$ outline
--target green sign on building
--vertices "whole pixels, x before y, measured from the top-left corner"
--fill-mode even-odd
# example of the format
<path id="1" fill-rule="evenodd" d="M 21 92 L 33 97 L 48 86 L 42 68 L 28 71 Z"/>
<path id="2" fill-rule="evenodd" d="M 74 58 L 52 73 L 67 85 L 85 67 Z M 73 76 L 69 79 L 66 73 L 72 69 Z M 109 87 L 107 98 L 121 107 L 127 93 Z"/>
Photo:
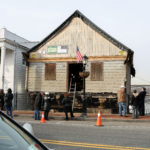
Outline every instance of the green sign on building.
<path id="1" fill-rule="evenodd" d="M 48 54 L 56 54 L 57 52 L 57 46 L 48 46 L 47 53 Z"/>

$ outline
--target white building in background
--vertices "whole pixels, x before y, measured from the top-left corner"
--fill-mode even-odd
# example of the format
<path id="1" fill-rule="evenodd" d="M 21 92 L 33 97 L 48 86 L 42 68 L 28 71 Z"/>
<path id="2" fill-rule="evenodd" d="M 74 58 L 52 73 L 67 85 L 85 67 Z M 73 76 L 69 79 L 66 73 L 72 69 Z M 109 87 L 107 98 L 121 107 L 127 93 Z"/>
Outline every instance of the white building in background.
<path id="1" fill-rule="evenodd" d="M 15 109 L 27 109 L 28 105 L 27 96 L 25 88 L 25 80 L 26 64 L 22 53 L 26 53 L 29 49 L 38 43 L 39 42 L 31 42 L 9 31 L 5 28 L 1 28 L 3 29 L 0 29 L 0 89 L 4 89 L 5 93 L 9 87 L 10 88 L 11 88 L 14 94 L 14 98 L 13 103 Z"/>

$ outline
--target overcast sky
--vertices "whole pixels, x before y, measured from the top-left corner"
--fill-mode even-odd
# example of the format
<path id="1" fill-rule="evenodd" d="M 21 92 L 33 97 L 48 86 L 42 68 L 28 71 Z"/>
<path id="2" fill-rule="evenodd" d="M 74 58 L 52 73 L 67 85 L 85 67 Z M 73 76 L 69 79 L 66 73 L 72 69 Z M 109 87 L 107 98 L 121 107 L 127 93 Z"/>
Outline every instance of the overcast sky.
<path id="1" fill-rule="evenodd" d="M 150 0 L 0 0 L 0 28 L 6 27 L 10 31 L 27 39 L 31 41 L 40 41 L 46 36 L 50 33 L 56 28 L 77 9 L 81 12 L 98 26 L 131 49 L 135 52 L 134 59 L 134 63 L 136 71 L 136 76 L 139 80 L 150 84 L 150 70 L 148 66 L 150 65 Z"/>

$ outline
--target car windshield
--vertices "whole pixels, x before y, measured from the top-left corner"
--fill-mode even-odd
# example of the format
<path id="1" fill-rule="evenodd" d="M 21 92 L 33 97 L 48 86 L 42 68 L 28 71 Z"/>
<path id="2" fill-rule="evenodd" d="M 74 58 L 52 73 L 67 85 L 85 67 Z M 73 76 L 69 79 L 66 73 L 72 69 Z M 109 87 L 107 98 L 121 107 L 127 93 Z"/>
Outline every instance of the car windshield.
<path id="1" fill-rule="evenodd" d="M 42 148 L 39 144 L 35 139 L 31 137 L 27 134 L 20 128 L 17 126 L 6 117 L 2 114 L 0 112 L 0 150 L 46 150 L 46 148 Z"/>

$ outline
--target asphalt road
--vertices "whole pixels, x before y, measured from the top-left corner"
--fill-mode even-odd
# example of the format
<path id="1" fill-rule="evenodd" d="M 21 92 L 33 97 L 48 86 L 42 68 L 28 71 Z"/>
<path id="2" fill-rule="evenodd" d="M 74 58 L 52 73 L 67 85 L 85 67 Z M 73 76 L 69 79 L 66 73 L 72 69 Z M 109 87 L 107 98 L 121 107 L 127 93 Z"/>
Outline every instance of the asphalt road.
<path id="1" fill-rule="evenodd" d="M 133 149 L 144 150 L 150 150 L 150 126 L 149 122 L 143 122 L 145 123 L 139 122 L 140 123 L 132 122 L 103 122 L 104 126 L 100 127 L 95 126 L 95 122 L 85 121 L 62 121 L 64 120 L 59 121 L 54 120 L 52 121 L 48 121 L 47 123 L 43 124 L 42 124 L 37 121 L 32 121 L 30 122 L 33 126 L 34 131 L 36 136 L 44 143 L 50 147 L 56 150 L 99 150 L 97 149 L 104 150 L 129 150 Z M 18 121 L 21 123 L 23 122 Z"/>

